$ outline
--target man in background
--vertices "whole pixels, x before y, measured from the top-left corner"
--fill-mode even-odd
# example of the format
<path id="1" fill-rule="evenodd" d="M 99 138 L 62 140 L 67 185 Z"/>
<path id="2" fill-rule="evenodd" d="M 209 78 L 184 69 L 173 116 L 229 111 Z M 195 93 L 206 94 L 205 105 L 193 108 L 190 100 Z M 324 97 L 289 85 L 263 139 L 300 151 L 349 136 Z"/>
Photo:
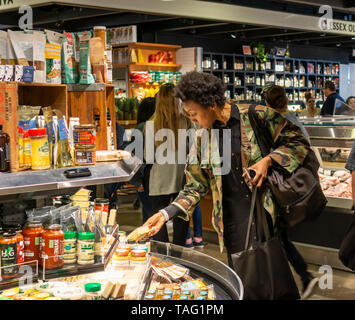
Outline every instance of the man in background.
<path id="1" fill-rule="evenodd" d="M 334 83 L 331 81 L 326 81 L 324 85 L 323 90 L 324 94 L 327 99 L 324 103 L 320 113 L 321 116 L 333 116 L 335 104 L 337 99 L 341 101 L 342 102 L 344 102 L 344 100 L 340 95 L 336 93 L 336 89 Z"/>

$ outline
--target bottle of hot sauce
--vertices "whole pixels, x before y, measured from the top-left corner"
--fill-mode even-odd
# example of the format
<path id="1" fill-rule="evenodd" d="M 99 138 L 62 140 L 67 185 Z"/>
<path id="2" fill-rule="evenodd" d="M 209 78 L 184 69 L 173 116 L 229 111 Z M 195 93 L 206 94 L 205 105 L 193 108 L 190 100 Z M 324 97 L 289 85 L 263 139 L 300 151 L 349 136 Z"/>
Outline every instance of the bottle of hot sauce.
<path id="1" fill-rule="evenodd" d="M 41 236 L 43 229 L 42 224 L 39 222 L 28 222 L 23 229 L 24 243 L 24 258 L 25 262 L 36 260 L 39 261 L 40 259 L 40 248 Z"/>
<path id="2" fill-rule="evenodd" d="M 20 264 L 24 262 L 24 238 L 22 232 L 21 225 L 19 224 L 7 224 L 9 225 L 4 225 L 3 229 L 6 231 L 11 232 L 16 232 L 17 244 L 17 263 Z"/>
<path id="3" fill-rule="evenodd" d="M 52 269 L 59 268 L 63 267 L 64 263 L 64 233 L 62 230 L 62 226 L 58 224 L 53 224 L 47 228 L 42 232 L 41 251 L 41 256 L 40 265 L 47 269 Z"/>
<path id="4" fill-rule="evenodd" d="M 0 253 L 2 270 L 1 271 L 1 275 L 3 279 L 10 279 L 15 277 L 18 275 L 17 254 L 17 241 L 16 232 L 12 231 L 4 232 L 0 238 Z"/>

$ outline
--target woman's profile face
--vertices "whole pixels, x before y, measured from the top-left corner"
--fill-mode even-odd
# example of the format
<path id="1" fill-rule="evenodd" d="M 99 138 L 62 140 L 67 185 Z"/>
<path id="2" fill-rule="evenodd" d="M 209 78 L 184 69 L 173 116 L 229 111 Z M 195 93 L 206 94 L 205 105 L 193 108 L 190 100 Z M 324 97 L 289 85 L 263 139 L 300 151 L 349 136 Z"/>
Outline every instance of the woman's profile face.
<path id="1" fill-rule="evenodd" d="M 310 98 L 307 102 L 309 107 L 313 107 L 311 108 L 315 107 L 315 99 L 314 98 Z"/>
<path id="2" fill-rule="evenodd" d="M 208 108 L 205 108 L 191 100 L 187 100 L 189 101 L 184 102 L 184 109 L 185 111 L 188 115 L 191 121 L 192 122 L 198 125 L 199 127 L 207 129 L 211 127 L 215 120 L 216 119 L 215 112 L 212 107 L 212 106 Z"/>
<path id="3" fill-rule="evenodd" d="M 355 98 L 351 98 L 348 103 L 348 104 L 350 107 L 351 108 L 354 110 L 355 110 Z"/>

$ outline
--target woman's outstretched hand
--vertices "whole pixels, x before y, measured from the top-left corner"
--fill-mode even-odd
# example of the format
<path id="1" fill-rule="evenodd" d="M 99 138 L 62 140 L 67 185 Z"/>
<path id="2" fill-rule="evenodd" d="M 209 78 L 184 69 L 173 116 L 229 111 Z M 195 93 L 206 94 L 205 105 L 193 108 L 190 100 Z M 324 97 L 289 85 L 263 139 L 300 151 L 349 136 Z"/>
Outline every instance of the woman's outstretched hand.
<path id="1" fill-rule="evenodd" d="M 144 226 L 147 226 L 150 230 L 150 231 L 147 236 L 149 237 L 153 236 L 157 233 L 159 232 L 159 231 L 166 222 L 166 221 L 165 217 L 163 213 L 159 211 L 159 212 L 155 214 L 151 217 L 145 222 Z"/>
<path id="2" fill-rule="evenodd" d="M 264 157 L 264 158 L 248 168 L 248 171 L 253 171 L 255 172 L 255 176 L 250 180 L 249 181 L 252 185 L 256 185 L 259 189 L 262 185 L 267 176 L 269 167 L 272 165 L 272 159 L 268 156 Z M 247 178 L 248 179 L 245 172 L 243 174 L 243 178 Z"/>

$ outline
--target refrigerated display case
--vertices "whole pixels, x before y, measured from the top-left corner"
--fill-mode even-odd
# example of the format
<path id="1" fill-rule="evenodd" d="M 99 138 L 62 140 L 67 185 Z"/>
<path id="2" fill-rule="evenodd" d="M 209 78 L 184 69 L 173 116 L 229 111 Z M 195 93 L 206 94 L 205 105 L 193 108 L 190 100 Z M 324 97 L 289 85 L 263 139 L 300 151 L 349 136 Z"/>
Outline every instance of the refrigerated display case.
<path id="1" fill-rule="evenodd" d="M 338 260 L 338 252 L 342 240 L 353 218 L 354 211 L 351 190 L 351 174 L 345 167 L 348 158 L 355 138 L 355 118 L 347 116 L 338 116 L 336 117 L 320 117 L 310 118 L 300 117 L 300 120 L 304 125 L 310 137 L 312 147 L 320 163 L 319 175 L 323 191 L 328 201 L 326 208 L 320 217 L 315 221 L 305 222 L 295 227 L 289 231 L 290 238 L 294 241 L 307 262 L 322 265 L 327 264 L 340 269 L 349 270 Z"/>

